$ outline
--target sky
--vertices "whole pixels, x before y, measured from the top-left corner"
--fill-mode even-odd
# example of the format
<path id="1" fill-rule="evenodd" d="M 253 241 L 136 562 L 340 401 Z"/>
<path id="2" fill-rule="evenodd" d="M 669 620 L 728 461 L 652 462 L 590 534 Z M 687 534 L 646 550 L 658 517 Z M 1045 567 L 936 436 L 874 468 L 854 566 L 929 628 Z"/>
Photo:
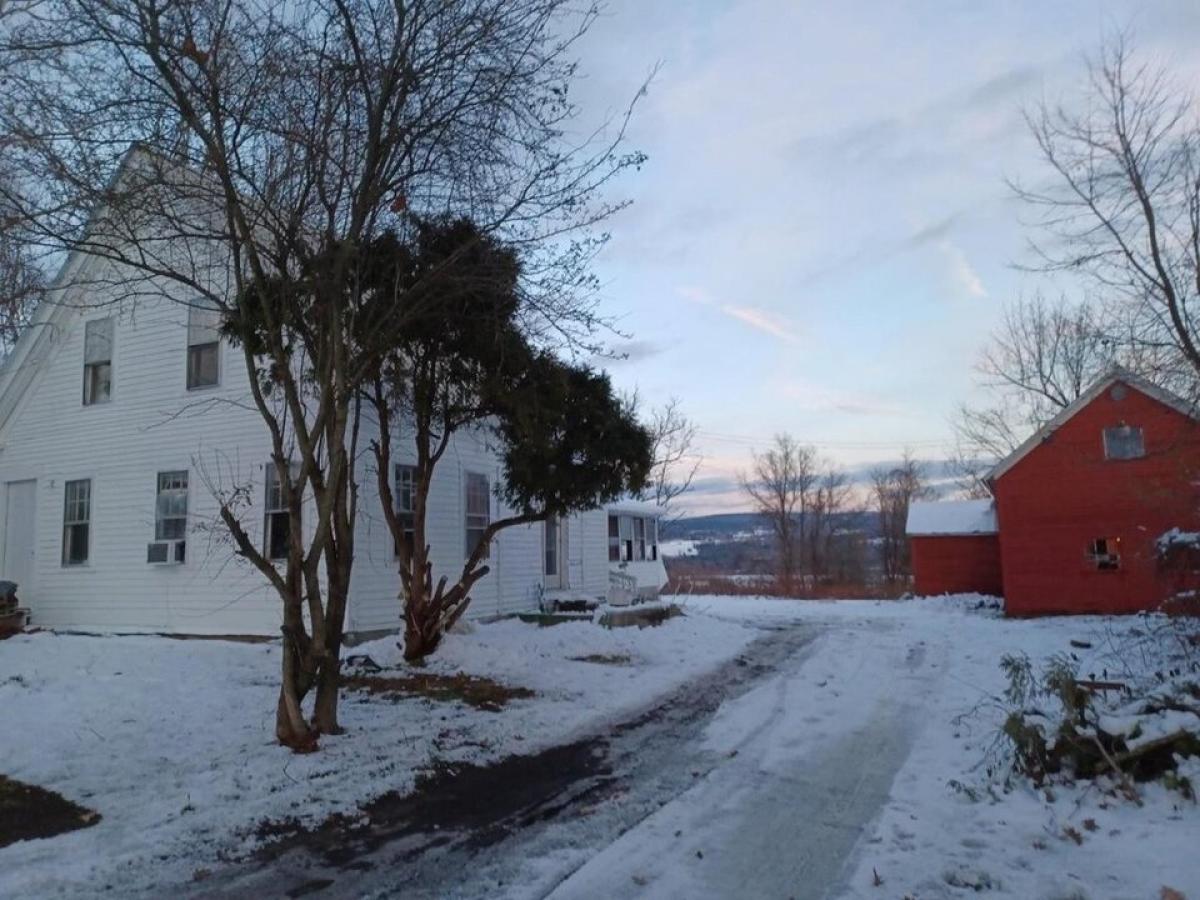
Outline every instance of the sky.
<path id="1" fill-rule="evenodd" d="M 1005 302 L 1040 289 L 1054 295 L 1079 289 L 1019 269 L 1029 258 L 1030 212 L 1015 200 L 1005 178 L 1037 183 L 1047 178 L 1021 115 L 1032 103 L 1078 98 L 1088 56 L 1116 29 L 1132 28 L 1138 48 L 1200 83 L 1200 3 L 1195 0 L 1003 0 L 806 2 L 779 0 L 614 0 L 577 49 L 583 74 L 575 97 L 589 117 L 618 114 L 658 67 L 629 127 L 629 145 L 650 157 L 641 171 L 621 177 L 612 192 L 633 202 L 607 224 L 613 237 L 597 262 L 602 309 L 628 338 L 613 336 L 612 347 L 628 358 L 604 364 L 621 390 L 636 390 L 648 406 L 674 395 L 701 431 L 697 450 L 705 459 L 685 506 L 693 514 L 746 509 L 735 478 L 776 433 L 787 432 L 840 464 L 862 472 L 910 447 L 921 459 L 944 459 L 954 445 L 949 420 L 956 406 L 979 396 L 972 367 Z"/>

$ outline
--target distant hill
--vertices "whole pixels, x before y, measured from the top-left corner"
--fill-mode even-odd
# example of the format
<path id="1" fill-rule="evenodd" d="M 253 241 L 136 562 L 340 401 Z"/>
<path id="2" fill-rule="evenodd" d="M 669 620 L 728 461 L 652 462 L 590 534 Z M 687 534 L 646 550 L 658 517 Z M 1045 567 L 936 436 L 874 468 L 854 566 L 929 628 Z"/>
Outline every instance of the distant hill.
<path id="1" fill-rule="evenodd" d="M 766 520 L 758 514 L 749 512 L 738 512 L 688 517 L 663 525 L 663 538 L 668 539 L 707 540 L 728 539 L 734 535 L 768 528 Z M 839 528 L 864 530 L 873 536 L 877 533 L 877 514 L 873 512 L 849 512 L 837 514 Z"/>

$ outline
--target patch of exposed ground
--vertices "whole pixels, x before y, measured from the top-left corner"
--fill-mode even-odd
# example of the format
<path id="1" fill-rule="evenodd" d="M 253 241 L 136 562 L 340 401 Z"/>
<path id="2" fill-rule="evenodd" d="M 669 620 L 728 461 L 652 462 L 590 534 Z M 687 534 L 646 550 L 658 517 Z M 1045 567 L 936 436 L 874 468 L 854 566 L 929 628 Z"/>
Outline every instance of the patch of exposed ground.
<path id="1" fill-rule="evenodd" d="M 600 654 L 598 653 L 579 656 L 567 657 L 572 661 L 614 666 L 626 666 L 632 664 L 632 657 L 626 654 Z"/>
<path id="2" fill-rule="evenodd" d="M 459 672 L 449 675 L 430 673 L 418 673 L 395 676 L 376 674 L 349 674 L 342 677 L 342 684 L 345 689 L 398 700 L 409 697 L 423 697 L 440 702 L 460 702 L 484 711 L 499 711 L 512 700 L 532 698 L 535 692 L 523 687 L 506 685 L 484 677 L 474 676 Z"/>
<path id="3" fill-rule="evenodd" d="M 93 825 L 101 819 L 99 814 L 75 804 L 54 792 L 0 775 L 0 847 L 24 840 L 45 838 Z"/>

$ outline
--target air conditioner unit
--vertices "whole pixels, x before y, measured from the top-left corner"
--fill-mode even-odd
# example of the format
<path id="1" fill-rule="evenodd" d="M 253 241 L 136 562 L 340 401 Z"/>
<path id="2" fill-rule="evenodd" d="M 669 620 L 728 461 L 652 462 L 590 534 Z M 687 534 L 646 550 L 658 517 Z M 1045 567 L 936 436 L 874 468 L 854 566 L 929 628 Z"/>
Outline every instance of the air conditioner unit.
<path id="1" fill-rule="evenodd" d="M 147 564 L 164 565 L 175 565 L 184 563 L 186 558 L 186 540 L 181 539 L 168 541 L 159 541 L 148 544 L 147 557 Z"/>

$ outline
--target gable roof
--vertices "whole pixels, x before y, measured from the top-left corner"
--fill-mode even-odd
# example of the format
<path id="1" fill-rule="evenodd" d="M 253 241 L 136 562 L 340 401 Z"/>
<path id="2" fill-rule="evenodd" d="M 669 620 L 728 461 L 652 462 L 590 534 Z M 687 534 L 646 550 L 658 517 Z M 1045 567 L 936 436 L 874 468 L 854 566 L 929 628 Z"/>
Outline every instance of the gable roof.
<path id="1" fill-rule="evenodd" d="M 909 536 L 967 535 L 984 535 L 997 533 L 996 517 L 993 501 L 989 499 L 974 499 L 950 501 L 915 502 L 910 505 L 905 529 Z"/>
<path id="2" fill-rule="evenodd" d="M 1119 382 L 1173 409 L 1183 415 L 1194 420 L 1200 420 L 1200 407 L 1157 385 L 1118 366 L 1114 366 L 1107 374 L 1096 381 L 1074 401 L 1059 412 L 1012 452 L 993 467 L 984 479 L 989 485 L 1002 476 L 1028 455 L 1081 410 L 1087 406 L 1112 385 Z"/>

